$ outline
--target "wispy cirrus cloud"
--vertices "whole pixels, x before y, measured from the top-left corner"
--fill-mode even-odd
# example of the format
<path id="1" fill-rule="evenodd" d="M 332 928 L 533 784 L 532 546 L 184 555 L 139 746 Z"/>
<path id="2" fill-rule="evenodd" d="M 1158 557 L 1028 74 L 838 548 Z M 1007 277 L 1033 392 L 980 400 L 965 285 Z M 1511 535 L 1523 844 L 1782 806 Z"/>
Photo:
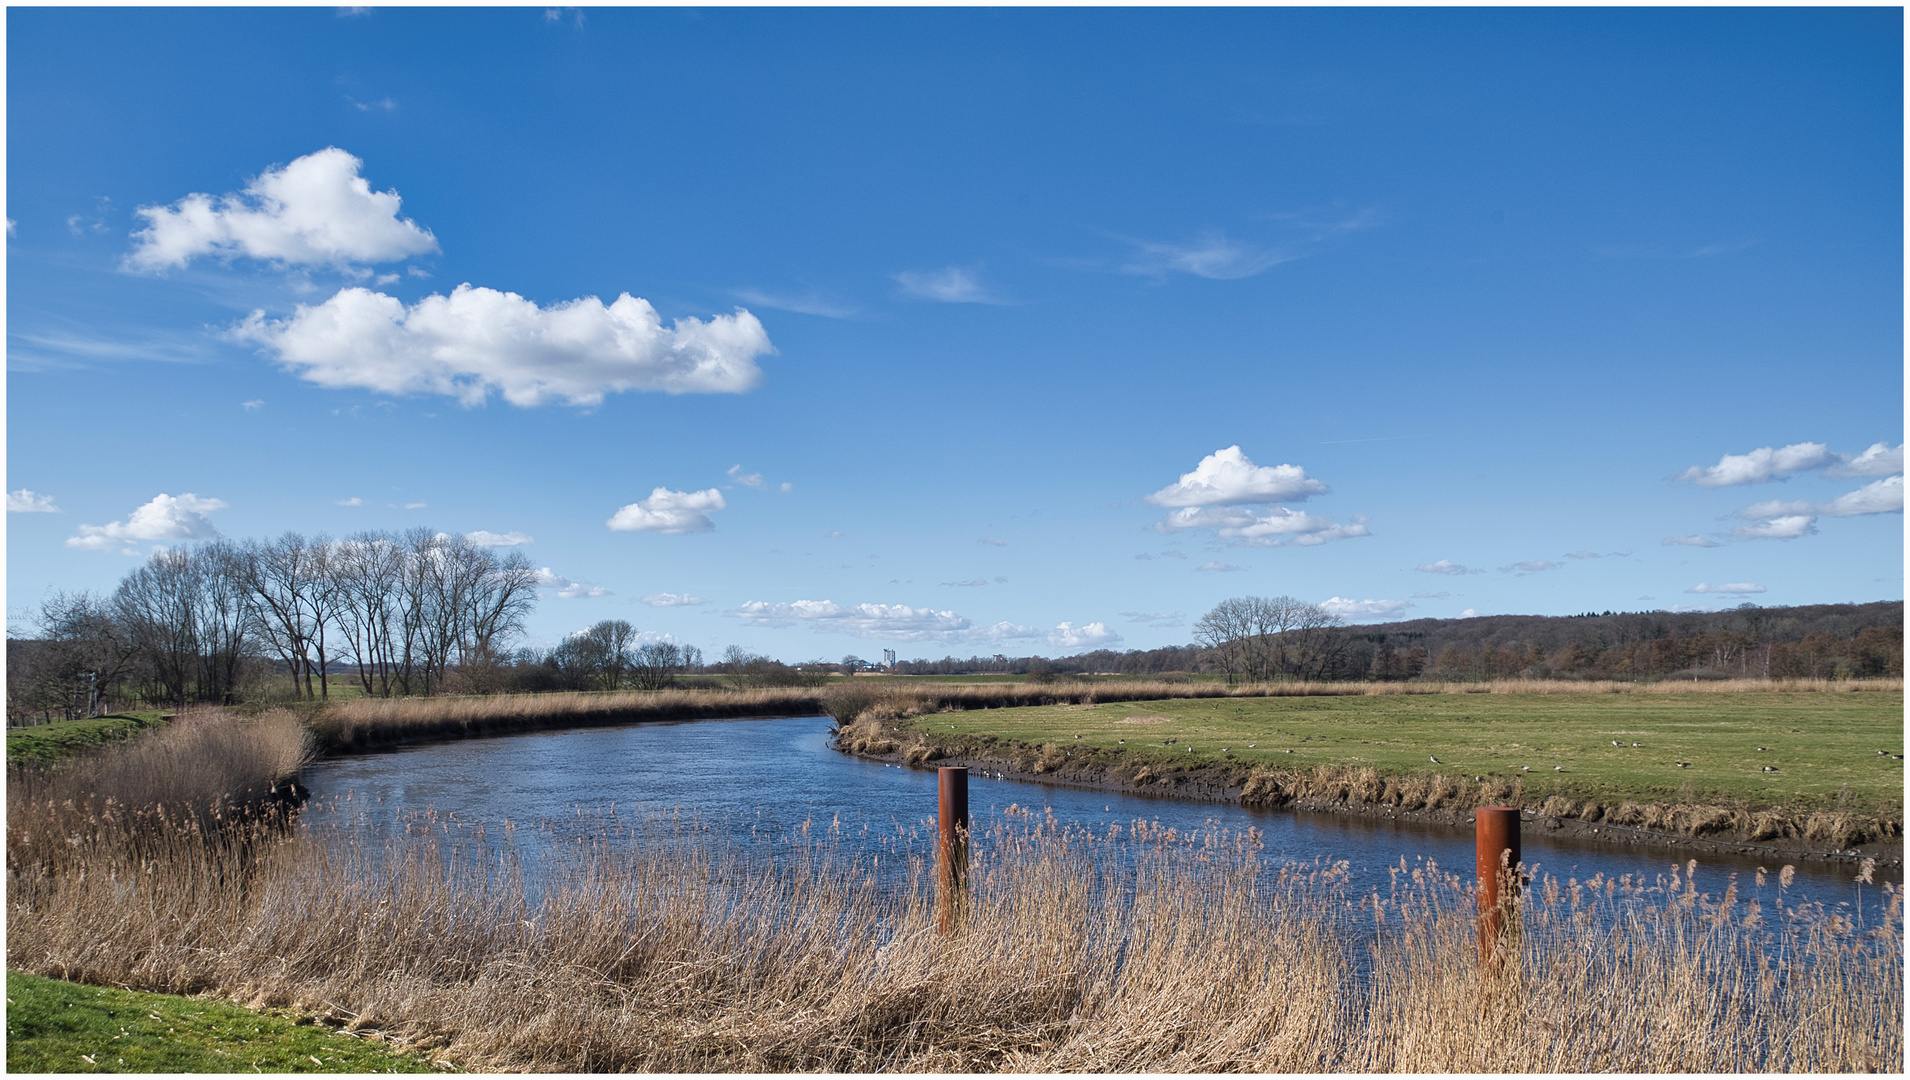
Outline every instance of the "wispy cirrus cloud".
<path id="1" fill-rule="evenodd" d="M 1713 585 L 1702 582 L 1684 591 L 1688 594 L 1711 594 L 1742 595 L 1761 594 L 1767 591 L 1766 587 L 1760 584 L 1742 582 Z"/>
<path id="2" fill-rule="evenodd" d="M 848 319 L 860 313 L 858 308 L 814 292 L 795 294 L 746 288 L 732 291 L 731 295 L 752 306 L 835 319 Z"/>
<path id="3" fill-rule="evenodd" d="M 1719 542 L 1701 535 L 1694 534 L 1682 536 L 1667 537 L 1660 541 L 1662 546 L 1688 546 L 1704 548 L 1709 548 L 1721 546 Z"/>
<path id="4" fill-rule="evenodd" d="M 1456 576 L 1482 572 L 1454 562 L 1449 559 L 1441 559 L 1437 561 L 1419 564 L 1415 568 L 1416 572 Z"/>
<path id="5" fill-rule="evenodd" d="M 1315 255 L 1330 239 L 1377 226 L 1382 221 L 1378 212 L 1370 209 L 1350 214 L 1323 216 L 1312 214 L 1269 215 L 1261 232 L 1274 234 L 1260 240 L 1241 239 L 1218 229 L 1205 229 L 1187 240 L 1162 242 L 1129 237 L 1115 237 L 1130 246 L 1130 255 L 1118 265 L 1120 272 L 1158 278 L 1177 272 L 1212 280 L 1235 280 L 1257 275 L 1275 266 Z"/>
<path id="6" fill-rule="evenodd" d="M 1162 612 L 1157 613 L 1130 611 L 1123 611 L 1118 614 L 1132 622 L 1150 626 L 1163 627 L 1176 627 L 1184 625 L 1185 613 L 1181 611 Z"/>
<path id="7" fill-rule="evenodd" d="M 982 284 L 976 272 L 956 265 L 936 270 L 910 270 L 897 273 L 893 277 L 901 286 L 904 293 L 910 297 L 944 303 L 965 303 L 998 304 L 1003 302 Z"/>

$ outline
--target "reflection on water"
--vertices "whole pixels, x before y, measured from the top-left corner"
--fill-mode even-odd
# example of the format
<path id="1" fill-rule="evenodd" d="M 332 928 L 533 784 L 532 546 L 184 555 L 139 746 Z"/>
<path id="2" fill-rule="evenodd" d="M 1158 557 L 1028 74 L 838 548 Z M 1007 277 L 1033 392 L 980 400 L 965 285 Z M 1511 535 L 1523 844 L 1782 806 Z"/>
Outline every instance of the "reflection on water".
<path id="1" fill-rule="evenodd" d="M 490 843 L 512 842 L 533 873 L 539 849 L 555 841 L 586 840 L 603 832 L 607 820 L 633 821 L 660 814 L 695 822 L 700 833 L 759 847 L 827 828 L 853 849 L 920 854 L 934 826 L 936 773 L 856 759 L 831 749 L 827 717 L 762 720 L 714 720 L 540 733 L 426 745 L 319 762 L 306 772 L 313 796 L 303 815 L 309 827 L 415 833 L 428 810 L 431 830 L 481 830 Z M 1467 830 L 1397 821 L 1249 809 L 1229 804 L 1186 802 L 986 778 L 976 774 L 970 780 L 970 803 L 977 833 L 977 858 L 985 857 L 989 824 L 1031 815 L 1100 836 L 1196 838 L 1220 832 L 1256 840 L 1262 866 L 1346 864 L 1347 885 L 1356 892 L 1386 888 L 1402 864 L 1469 871 L 1474 841 Z M 1526 864 L 1561 880 L 1652 881 L 1667 873 L 1684 873 L 1689 855 L 1677 849 L 1558 842 L 1529 830 L 1522 840 Z M 1799 863 L 1791 893 L 1836 908 L 1881 904 L 1883 889 L 1856 885 L 1851 865 Z M 1697 888 L 1722 894 L 1734 874 L 1748 885 L 1760 868 L 1776 874 L 1783 859 L 1708 855 L 1699 857 Z"/>

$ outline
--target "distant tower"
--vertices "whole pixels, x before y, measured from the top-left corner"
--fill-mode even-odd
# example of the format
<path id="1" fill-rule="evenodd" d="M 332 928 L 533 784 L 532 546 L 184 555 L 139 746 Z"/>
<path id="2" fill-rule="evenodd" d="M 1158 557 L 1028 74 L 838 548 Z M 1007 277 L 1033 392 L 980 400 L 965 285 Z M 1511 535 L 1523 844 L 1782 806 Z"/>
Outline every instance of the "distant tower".
<path id="1" fill-rule="evenodd" d="M 884 649 L 882 655 L 885 669 L 892 670 L 896 662 L 896 652 L 892 649 Z"/>

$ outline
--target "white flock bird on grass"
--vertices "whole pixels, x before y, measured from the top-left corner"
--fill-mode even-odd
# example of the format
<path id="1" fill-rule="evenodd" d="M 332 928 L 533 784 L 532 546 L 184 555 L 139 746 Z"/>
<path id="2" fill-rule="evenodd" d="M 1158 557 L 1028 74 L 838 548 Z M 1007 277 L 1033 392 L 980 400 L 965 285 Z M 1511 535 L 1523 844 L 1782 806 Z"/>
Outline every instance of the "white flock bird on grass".
<path id="1" fill-rule="evenodd" d="M 1433 763 L 1437 764 L 1442 763 L 1434 756 L 1429 756 L 1429 760 Z"/>

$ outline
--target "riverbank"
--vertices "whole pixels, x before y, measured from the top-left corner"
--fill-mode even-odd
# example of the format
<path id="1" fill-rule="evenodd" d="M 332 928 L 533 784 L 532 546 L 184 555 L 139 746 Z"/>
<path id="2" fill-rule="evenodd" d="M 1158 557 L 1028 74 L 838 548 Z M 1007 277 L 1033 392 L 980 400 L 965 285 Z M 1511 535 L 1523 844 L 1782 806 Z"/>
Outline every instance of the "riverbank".
<path id="1" fill-rule="evenodd" d="M 1127 793 L 1466 827 L 1478 805 L 1518 805 L 1528 811 L 1530 827 L 1586 841 L 1756 855 L 1901 863 L 1903 857 L 1902 760 L 1872 747 L 1903 745 L 1900 692 L 1856 695 L 1762 693 L 1621 699 L 1608 696 L 1139 702 L 949 714 L 873 708 L 839 732 L 838 748 L 871 759 L 916 766 L 962 765 L 1008 778 Z"/>
<path id="2" fill-rule="evenodd" d="M 1620 696 L 1627 700 L 1650 700 L 1669 695 L 1729 695 L 1749 690 L 1818 695 L 1903 692 L 1903 680 L 1727 680 L 1699 683 L 1600 682 L 1510 679 L 1470 683 L 1420 682 L 1291 682 L 1237 686 L 1211 681 L 1122 677 L 953 683 L 905 677 L 833 677 L 803 687 L 691 688 L 665 690 L 354 699 L 298 706 L 325 754 L 348 753 L 415 743 L 537 731 L 649 722 L 828 714 L 843 723 L 869 710 L 890 716 L 1162 700 L 1422 698 L 1460 695 L 1569 697 Z"/>

